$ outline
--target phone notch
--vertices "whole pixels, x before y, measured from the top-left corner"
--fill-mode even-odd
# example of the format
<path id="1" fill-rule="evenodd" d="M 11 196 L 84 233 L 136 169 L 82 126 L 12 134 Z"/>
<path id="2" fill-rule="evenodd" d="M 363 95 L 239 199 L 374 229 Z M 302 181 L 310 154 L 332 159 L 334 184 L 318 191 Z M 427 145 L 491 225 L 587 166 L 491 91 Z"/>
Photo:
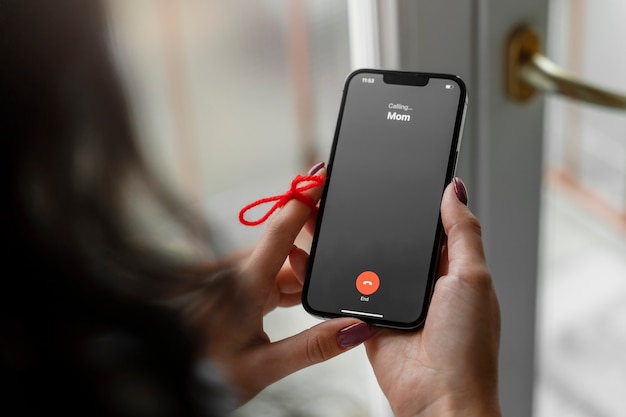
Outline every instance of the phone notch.
<path id="1" fill-rule="evenodd" d="M 383 81 L 387 84 L 403 85 L 418 86 L 425 86 L 429 84 L 430 78 L 429 74 L 417 73 L 387 73 L 383 75 Z"/>

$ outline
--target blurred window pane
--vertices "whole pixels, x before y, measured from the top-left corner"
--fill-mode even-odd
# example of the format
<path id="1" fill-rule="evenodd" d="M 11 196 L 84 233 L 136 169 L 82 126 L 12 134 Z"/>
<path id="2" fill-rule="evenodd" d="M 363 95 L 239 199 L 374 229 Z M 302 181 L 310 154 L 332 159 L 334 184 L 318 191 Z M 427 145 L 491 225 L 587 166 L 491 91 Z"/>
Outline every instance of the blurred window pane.
<path id="1" fill-rule="evenodd" d="M 162 173 L 193 201 L 209 213 L 209 218 L 226 230 L 233 247 L 254 240 L 257 231 L 242 231 L 236 222 L 238 209 L 257 198 L 282 192 L 296 172 L 304 171 L 315 162 L 328 158 L 343 82 L 350 69 L 346 2 L 333 0 L 237 0 L 221 1 L 180 0 L 162 1 L 136 0 L 108 0 L 117 54 L 130 92 L 138 127 L 146 153 Z"/>
<path id="2" fill-rule="evenodd" d="M 538 378 L 537 415 L 600 416 L 622 416 L 626 407 L 623 394 L 626 390 L 626 232 L 626 112 L 571 102 L 561 98 L 548 98 L 546 114 L 544 200 L 542 211 L 541 272 L 538 301 Z M 624 51 L 626 3 L 618 0 L 551 0 L 549 57 L 581 78 L 610 89 L 626 92 L 626 55 Z"/>

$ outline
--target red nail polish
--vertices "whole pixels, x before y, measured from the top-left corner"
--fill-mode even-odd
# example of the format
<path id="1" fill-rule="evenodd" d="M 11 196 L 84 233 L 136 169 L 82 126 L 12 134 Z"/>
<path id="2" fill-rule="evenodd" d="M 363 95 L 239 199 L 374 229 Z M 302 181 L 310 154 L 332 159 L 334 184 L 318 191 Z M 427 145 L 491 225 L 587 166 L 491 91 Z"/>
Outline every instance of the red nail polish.
<path id="1" fill-rule="evenodd" d="M 337 337 L 337 341 L 340 346 L 344 348 L 349 348 L 354 347 L 362 343 L 369 338 L 372 334 L 370 330 L 368 325 L 364 322 L 359 322 L 342 329 L 338 332 Z"/>
<path id="2" fill-rule="evenodd" d="M 455 193 L 457 197 L 464 205 L 468 205 L 468 195 L 467 190 L 465 185 L 461 179 L 457 177 L 454 177 L 452 181 L 453 183 Z"/>

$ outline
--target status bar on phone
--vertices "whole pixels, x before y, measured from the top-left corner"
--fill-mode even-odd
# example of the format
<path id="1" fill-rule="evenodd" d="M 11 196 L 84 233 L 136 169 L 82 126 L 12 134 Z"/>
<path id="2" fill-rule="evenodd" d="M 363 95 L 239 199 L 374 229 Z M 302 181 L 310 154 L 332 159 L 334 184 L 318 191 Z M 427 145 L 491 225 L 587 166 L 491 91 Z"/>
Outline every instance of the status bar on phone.
<path id="1" fill-rule="evenodd" d="M 344 310 L 346 309 L 340 311 L 343 313 L 348 314 L 360 315 L 365 316 L 378 318 L 382 318 L 384 316 L 381 314 L 371 313 L 348 310 Z"/>

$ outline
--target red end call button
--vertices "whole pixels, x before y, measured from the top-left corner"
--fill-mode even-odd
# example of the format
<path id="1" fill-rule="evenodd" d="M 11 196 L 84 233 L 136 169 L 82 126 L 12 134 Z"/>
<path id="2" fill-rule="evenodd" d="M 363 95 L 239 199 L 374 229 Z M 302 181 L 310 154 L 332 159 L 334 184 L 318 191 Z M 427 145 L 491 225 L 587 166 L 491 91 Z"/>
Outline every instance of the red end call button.
<path id="1" fill-rule="evenodd" d="M 356 287 L 359 292 L 364 295 L 370 295 L 374 293 L 378 290 L 380 284 L 380 280 L 377 274 L 371 271 L 365 271 L 360 274 L 357 278 L 356 283 Z"/>

